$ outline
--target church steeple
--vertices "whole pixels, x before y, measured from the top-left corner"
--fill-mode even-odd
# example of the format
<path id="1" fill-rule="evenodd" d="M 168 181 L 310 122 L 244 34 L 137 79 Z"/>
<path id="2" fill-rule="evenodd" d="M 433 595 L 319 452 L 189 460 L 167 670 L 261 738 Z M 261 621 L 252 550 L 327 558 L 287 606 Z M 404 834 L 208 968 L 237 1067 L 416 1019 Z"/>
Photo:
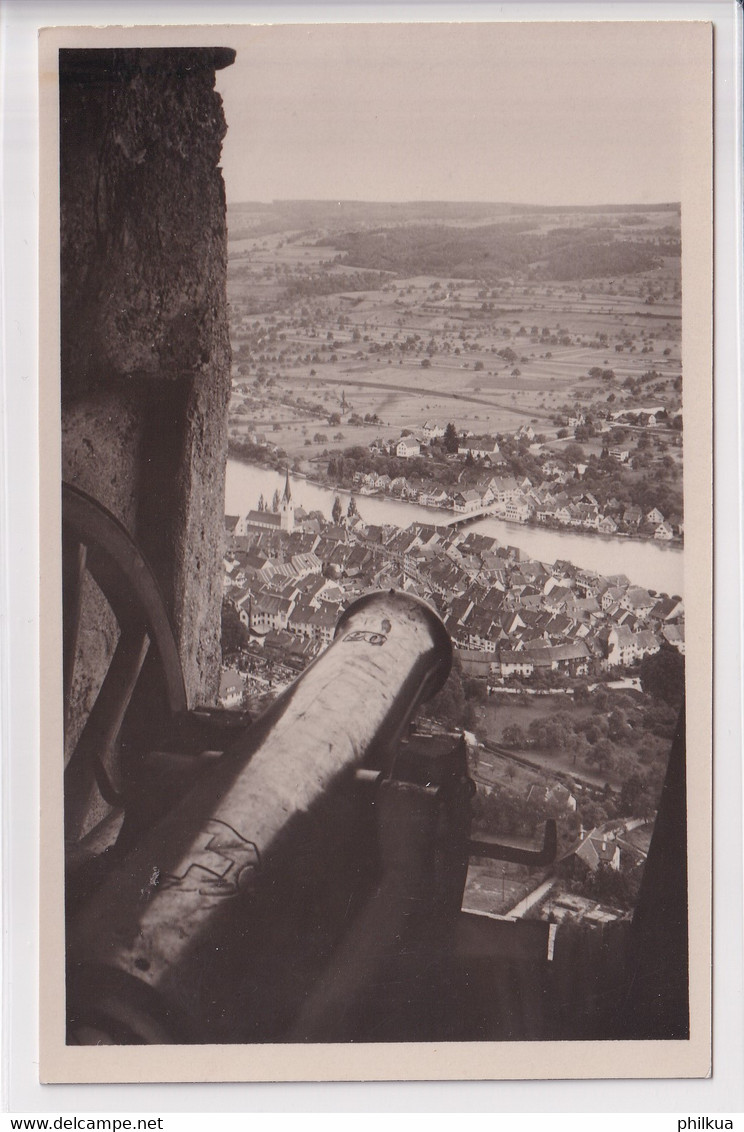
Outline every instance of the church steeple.
<path id="1" fill-rule="evenodd" d="M 281 502 L 281 529 L 290 532 L 294 530 L 294 504 L 292 498 L 289 474 L 287 467 L 284 491 Z"/>

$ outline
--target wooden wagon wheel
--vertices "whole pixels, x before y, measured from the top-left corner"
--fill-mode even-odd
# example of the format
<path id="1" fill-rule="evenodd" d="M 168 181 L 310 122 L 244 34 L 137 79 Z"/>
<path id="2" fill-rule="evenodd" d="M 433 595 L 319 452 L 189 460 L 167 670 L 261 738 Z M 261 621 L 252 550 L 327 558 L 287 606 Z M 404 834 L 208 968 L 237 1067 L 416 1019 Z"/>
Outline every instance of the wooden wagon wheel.
<path id="1" fill-rule="evenodd" d="M 186 696 L 180 659 L 162 593 L 152 570 L 123 525 L 94 499 L 69 484 L 62 487 L 63 566 L 63 665 L 65 728 L 67 734 L 72 703 L 74 669 L 79 656 L 83 593 L 86 573 L 92 577 L 114 615 L 120 635 L 96 697 L 78 737 L 64 773 L 65 841 L 73 847 L 86 831 L 97 790 L 108 806 L 121 808 L 126 802 L 109 770 L 118 760 L 117 744 L 148 653 L 156 652 L 159 664 L 162 710 L 165 717 L 176 718 L 186 712 Z"/>

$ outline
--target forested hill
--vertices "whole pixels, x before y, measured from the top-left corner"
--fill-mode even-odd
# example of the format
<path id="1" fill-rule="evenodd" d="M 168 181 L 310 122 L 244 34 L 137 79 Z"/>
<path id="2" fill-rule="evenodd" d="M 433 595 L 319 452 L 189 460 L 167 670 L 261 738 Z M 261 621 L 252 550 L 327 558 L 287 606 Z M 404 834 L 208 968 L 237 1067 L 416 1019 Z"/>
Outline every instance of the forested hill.
<path id="1" fill-rule="evenodd" d="M 531 278 L 556 281 L 636 274 L 658 267 L 664 257 L 680 255 L 679 232 L 672 226 L 645 231 L 641 228 L 613 227 L 603 224 L 555 228 L 544 232 L 536 222 L 522 220 L 469 228 L 427 224 L 336 233 L 318 241 L 318 246 L 333 246 L 344 254 L 343 262 L 360 269 L 393 271 L 402 275 L 433 275 L 463 278 L 497 279 L 518 272 L 528 272 Z"/>
<path id="2" fill-rule="evenodd" d="M 489 225 L 516 224 L 525 221 L 534 229 L 572 225 L 575 231 L 591 225 L 602 225 L 631 230 L 641 226 L 657 232 L 667 218 L 672 230 L 679 234 L 680 205 L 672 202 L 654 204 L 561 205 L 551 206 L 497 202 L 418 201 L 396 202 L 349 200 L 275 200 L 271 202 L 230 202 L 227 209 L 230 238 L 237 239 L 282 232 L 289 232 L 329 236 L 337 232 L 367 230 L 404 225 L 444 225 L 482 228 Z"/>

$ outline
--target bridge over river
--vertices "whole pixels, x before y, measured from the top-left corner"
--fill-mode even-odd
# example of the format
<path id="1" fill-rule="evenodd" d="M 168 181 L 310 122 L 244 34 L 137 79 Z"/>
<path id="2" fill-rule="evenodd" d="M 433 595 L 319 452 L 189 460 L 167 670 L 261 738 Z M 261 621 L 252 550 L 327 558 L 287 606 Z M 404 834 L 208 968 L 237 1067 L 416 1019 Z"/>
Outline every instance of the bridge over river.
<path id="1" fill-rule="evenodd" d="M 393 525 L 404 528 L 415 522 L 443 525 L 459 521 L 474 525 L 481 533 L 495 537 L 504 545 L 514 544 L 538 561 L 549 563 L 561 559 L 608 576 L 623 573 L 635 584 L 649 586 L 662 593 L 682 594 L 684 589 L 683 550 L 660 541 L 633 539 L 509 522 L 490 514 L 453 515 L 451 511 L 438 510 L 385 497 L 357 497 L 359 511 L 366 522 Z M 275 490 L 283 491 L 285 472 L 261 467 L 232 458 L 228 460 L 225 505 L 228 514 L 243 514 L 256 507 L 260 495 L 270 499 Z M 349 498 L 349 490 L 326 487 L 292 475 L 294 501 L 309 511 L 316 508 L 329 518 L 336 494 L 345 508 Z"/>
<path id="2" fill-rule="evenodd" d="M 492 507 L 482 507 L 466 513 L 454 512 L 453 517 L 445 519 L 441 521 L 437 520 L 437 526 L 457 527 L 465 525 L 483 518 L 491 517 L 495 515 L 495 509 Z"/>

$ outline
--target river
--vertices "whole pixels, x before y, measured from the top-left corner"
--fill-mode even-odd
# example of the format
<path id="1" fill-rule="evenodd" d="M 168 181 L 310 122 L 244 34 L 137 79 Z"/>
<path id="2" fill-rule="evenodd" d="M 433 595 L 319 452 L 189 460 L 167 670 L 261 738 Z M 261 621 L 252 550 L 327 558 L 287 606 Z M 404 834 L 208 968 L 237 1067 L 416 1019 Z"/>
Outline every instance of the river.
<path id="1" fill-rule="evenodd" d="M 465 529 L 493 536 L 502 544 L 517 546 L 536 560 L 548 563 L 561 559 L 604 575 L 624 574 L 635 584 L 648 587 L 662 593 L 682 595 L 684 587 L 683 550 L 650 540 L 634 540 L 509 523 L 491 516 L 470 523 Z M 229 458 L 227 468 L 225 511 L 229 514 L 242 514 L 256 508 L 260 494 L 269 504 L 276 489 L 283 490 L 285 474 Z M 394 525 L 404 528 L 416 521 L 443 523 L 452 517 L 452 511 L 442 511 L 381 496 L 356 495 L 357 507 L 362 518 L 369 523 Z M 295 503 L 307 511 L 318 510 L 330 518 L 333 499 L 338 494 L 345 506 L 350 492 L 325 488 L 299 477 L 290 476 Z"/>

